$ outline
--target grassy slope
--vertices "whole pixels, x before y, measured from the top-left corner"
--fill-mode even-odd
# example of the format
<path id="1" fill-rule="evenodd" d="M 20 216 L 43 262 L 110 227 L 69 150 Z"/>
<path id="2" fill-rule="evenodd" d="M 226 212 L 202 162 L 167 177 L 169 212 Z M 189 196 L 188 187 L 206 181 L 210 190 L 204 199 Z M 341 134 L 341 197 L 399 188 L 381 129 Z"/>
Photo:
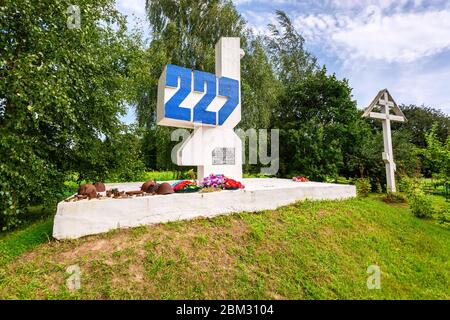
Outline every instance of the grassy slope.
<path id="1" fill-rule="evenodd" d="M 450 299 L 450 232 L 429 221 L 420 220 L 412 216 L 405 205 L 388 205 L 373 197 L 368 199 L 337 202 L 302 202 L 273 211 L 258 213 L 245 213 L 208 219 L 201 219 L 111 232 L 105 235 L 93 236 L 70 242 L 46 242 L 12 260 L 29 245 L 33 246 L 40 241 L 31 239 L 8 253 L 8 258 L 0 259 L 0 298 L 121 298 L 168 299 L 175 298 L 212 299 L 216 298 L 279 299 L 339 299 L 346 298 L 369 299 L 375 298 Z M 81 290 L 73 292 L 65 289 L 66 267 L 77 263 L 81 269 Z M 366 268 L 373 263 L 379 265 L 382 271 L 381 290 L 368 290 L 366 286 Z M 17 233 L 0 240 L 0 252 L 15 240 L 24 239 Z M 49 221 L 39 223 L 42 232 L 21 231 L 27 234 L 46 234 Z"/>

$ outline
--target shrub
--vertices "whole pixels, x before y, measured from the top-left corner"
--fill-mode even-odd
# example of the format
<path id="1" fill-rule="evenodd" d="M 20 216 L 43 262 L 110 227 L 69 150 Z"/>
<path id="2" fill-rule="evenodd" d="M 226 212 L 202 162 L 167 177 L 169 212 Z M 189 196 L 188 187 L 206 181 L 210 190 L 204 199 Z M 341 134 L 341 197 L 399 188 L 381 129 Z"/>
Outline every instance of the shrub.
<path id="1" fill-rule="evenodd" d="M 450 206 L 447 206 L 447 207 L 440 210 L 435 214 L 435 218 L 437 219 L 437 223 L 442 226 L 446 228 L 450 229 Z"/>
<path id="2" fill-rule="evenodd" d="M 429 197 L 423 194 L 421 195 L 417 195 L 412 198 L 409 199 L 409 202 L 411 210 L 414 215 L 419 218 L 427 218 L 431 217 L 434 211 L 433 209 L 432 202 Z"/>
<path id="3" fill-rule="evenodd" d="M 434 211 L 432 202 L 429 196 L 426 195 L 423 191 L 423 181 L 418 179 L 405 179 L 405 184 L 408 200 L 409 205 L 411 209 L 411 211 L 416 217 L 421 218 L 428 218 L 432 216 Z"/>
<path id="4" fill-rule="evenodd" d="M 423 192 L 422 185 L 421 181 L 416 179 L 409 181 L 411 182 L 408 188 L 408 192 L 407 196 L 410 207 L 412 212 L 416 217 L 423 218 L 428 218 L 432 216 L 434 211 L 431 199 Z"/>
<path id="5" fill-rule="evenodd" d="M 184 179 L 195 180 L 196 180 L 196 176 L 197 176 L 195 171 L 193 170 L 195 169 L 191 169 L 189 170 L 185 173 L 183 175 Z"/>
<path id="6" fill-rule="evenodd" d="M 360 197 L 367 197 L 368 195 L 371 191 L 371 187 L 370 180 L 367 178 L 358 178 L 355 183 L 357 194 Z"/>
<path id="7" fill-rule="evenodd" d="M 133 126 L 128 126 L 119 134 L 112 139 L 112 138 L 107 141 L 105 148 L 109 156 L 109 160 L 104 161 L 108 166 L 106 177 L 107 180 L 114 181 L 143 181 L 145 177 L 145 165 L 142 159 L 142 155 L 140 145 L 140 131 Z M 102 179 L 94 175 L 92 176 L 96 178 L 95 180 L 101 181 Z"/>
<path id="8" fill-rule="evenodd" d="M 33 145 L 29 140 L 17 136 L 7 135 L 0 135 L 0 231 L 10 230 L 18 226 L 25 220 L 28 206 L 39 204 L 44 204 L 50 206 L 57 202 L 63 191 L 63 176 L 57 171 L 56 167 L 40 157 L 36 153 Z"/>
<path id="9" fill-rule="evenodd" d="M 383 201 L 387 203 L 406 203 L 407 201 L 406 196 L 400 193 L 396 192 L 397 193 L 389 192 L 384 196 Z"/>
<path id="10" fill-rule="evenodd" d="M 381 184 L 379 180 L 377 178 L 376 187 L 376 192 L 380 194 L 383 193 L 383 189 Z"/>
<path id="11" fill-rule="evenodd" d="M 400 178 L 397 184 L 398 190 L 398 191 L 408 193 L 410 192 L 413 184 L 413 179 L 410 178 L 406 176 Z"/>

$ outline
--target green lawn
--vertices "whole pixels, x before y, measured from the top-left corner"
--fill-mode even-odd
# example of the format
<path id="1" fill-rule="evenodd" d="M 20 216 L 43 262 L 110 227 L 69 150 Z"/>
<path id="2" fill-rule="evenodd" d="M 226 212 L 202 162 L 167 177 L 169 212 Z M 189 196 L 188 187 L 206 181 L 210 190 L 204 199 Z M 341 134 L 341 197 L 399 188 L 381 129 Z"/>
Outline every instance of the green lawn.
<path id="1" fill-rule="evenodd" d="M 450 299 L 450 231 L 439 226 L 432 220 L 421 220 L 411 215 L 407 206 L 403 204 L 392 205 L 384 203 L 376 196 L 361 200 L 357 199 L 339 202 L 302 202 L 276 210 L 257 213 L 243 213 L 209 219 L 200 219 L 111 232 L 105 235 L 93 236 L 73 241 L 58 242 L 48 240 L 47 235 L 51 233 L 51 219 L 44 220 L 0 239 L 0 299 L 14 298 L 137 299 L 334 299 Z M 81 290 L 69 291 L 65 284 L 67 277 L 66 268 L 77 263 L 81 270 Z M 381 290 L 369 290 L 366 285 L 367 267 L 374 264 L 381 268 Z M 442 198 L 434 197 L 439 206 L 443 205 Z"/>

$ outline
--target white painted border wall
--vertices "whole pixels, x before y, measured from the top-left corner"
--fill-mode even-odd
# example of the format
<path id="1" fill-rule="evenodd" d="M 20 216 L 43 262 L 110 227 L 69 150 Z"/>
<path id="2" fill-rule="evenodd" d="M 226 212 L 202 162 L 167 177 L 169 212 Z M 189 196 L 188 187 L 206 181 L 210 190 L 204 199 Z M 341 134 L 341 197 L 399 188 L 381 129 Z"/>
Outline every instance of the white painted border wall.
<path id="1" fill-rule="evenodd" d="M 126 199 L 84 200 L 76 202 L 59 202 L 57 212 L 54 221 L 53 236 L 57 239 L 73 239 L 88 235 L 103 233 L 118 228 L 126 228 L 165 222 L 190 219 L 197 217 L 211 217 L 219 215 L 245 211 L 251 212 L 255 211 L 270 210 L 302 200 L 308 199 L 315 200 L 332 200 L 352 198 L 356 196 L 356 186 L 312 182 L 304 183 L 294 182 L 287 179 L 242 179 L 246 189 L 240 190 L 203 193 L 160 195 L 141 197 Z M 126 184 L 109 184 L 107 188 L 118 187 L 122 190 L 137 190 L 142 183 L 128 183 Z"/>

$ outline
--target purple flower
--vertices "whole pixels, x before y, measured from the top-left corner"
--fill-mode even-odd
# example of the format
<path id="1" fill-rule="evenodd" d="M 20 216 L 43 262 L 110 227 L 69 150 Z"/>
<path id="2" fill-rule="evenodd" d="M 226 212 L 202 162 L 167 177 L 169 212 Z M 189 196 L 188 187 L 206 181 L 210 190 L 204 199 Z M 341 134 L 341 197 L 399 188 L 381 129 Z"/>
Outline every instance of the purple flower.
<path id="1" fill-rule="evenodd" d="M 223 188 L 226 180 L 225 176 L 223 174 L 219 174 L 215 175 L 216 174 L 210 174 L 210 175 L 203 178 L 202 183 L 203 186 L 206 187 Z"/>

